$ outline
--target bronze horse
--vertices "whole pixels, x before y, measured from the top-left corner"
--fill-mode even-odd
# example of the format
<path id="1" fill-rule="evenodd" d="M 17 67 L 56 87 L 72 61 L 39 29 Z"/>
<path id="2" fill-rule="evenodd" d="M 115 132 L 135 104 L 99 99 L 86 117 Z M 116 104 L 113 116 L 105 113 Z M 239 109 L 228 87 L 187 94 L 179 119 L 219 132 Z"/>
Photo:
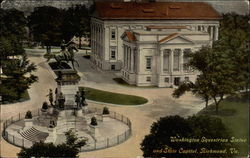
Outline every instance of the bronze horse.
<path id="1" fill-rule="evenodd" d="M 60 53 L 54 54 L 53 57 L 56 61 L 57 62 L 59 67 L 63 68 L 62 63 L 63 61 L 64 63 L 64 61 L 68 63 L 71 62 L 71 63 L 73 67 L 74 70 L 75 68 L 74 62 L 75 63 L 76 63 L 79 68 L 79 64 L 74 58 L 74 56 L 75 52 L 73 51 L 79 52 L 78 51 L 78 50 L 75 45 L 74 43 L 70 42 L 66 44 L 64 44 L 64 40 L 61 45 L 61 49 Z M 48 62 L 50 59 L 49 57 Z"/>

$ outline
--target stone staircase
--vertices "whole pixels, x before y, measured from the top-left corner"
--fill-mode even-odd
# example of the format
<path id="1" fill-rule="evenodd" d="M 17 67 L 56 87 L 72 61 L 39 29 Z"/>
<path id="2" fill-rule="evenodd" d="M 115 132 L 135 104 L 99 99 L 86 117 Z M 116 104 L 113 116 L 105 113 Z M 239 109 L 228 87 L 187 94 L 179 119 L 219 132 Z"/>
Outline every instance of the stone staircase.
<path id="1" fill-rule="evenodd" d="M 42 132 L 33 127 L 31 128 L 30 128 L 24 131 L 20 132 L 20 135 L 26 139 L 31 141 L 34 142 L 45 141 L 45 140 L 48 136 L 50 134 L 43 132 Z"/>

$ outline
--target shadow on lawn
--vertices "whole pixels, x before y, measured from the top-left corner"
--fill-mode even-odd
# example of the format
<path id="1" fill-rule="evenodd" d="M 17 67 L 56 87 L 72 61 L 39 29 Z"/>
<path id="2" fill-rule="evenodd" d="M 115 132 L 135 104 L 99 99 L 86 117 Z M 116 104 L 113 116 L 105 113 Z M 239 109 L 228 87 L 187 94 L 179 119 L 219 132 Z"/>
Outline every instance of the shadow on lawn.
<path id="1" fill-rule="evenodd" d="M 204 109 L 197 114 L 200 115 L 207 115 L 222 116 L 231 116 L 229 117 L 236 115 L 237 111 L 236 109 L 219 109 L 218 114 L 216 114 L 215 107 L 213 104 L 212 106 L 208 106 L 210 107 Z"/>

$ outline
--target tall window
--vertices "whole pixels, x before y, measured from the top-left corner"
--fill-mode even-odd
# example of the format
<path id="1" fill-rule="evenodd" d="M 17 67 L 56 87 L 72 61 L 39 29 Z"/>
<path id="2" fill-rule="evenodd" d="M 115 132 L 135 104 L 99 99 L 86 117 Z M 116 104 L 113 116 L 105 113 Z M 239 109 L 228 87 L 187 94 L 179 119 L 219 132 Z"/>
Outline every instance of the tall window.
<path id="1" fill-rule="evenodd" d="M 180 53 L 180 49 L 175 49 L 174 52 L 174 65 L 173 70 L 175 71 L 179 71 L 179 59 Z"/>
<path id="2" fill-rule="evenodd" d="M 170 49 L 166 49 L 165 51 L 164 49 L 163 56 L 163 71 L 169 71 L 169 58 L 171 49 L 170 51 Z"/>
<path id="3" fill-rule="evenodd" d="M 116 59 L 116 47 L 111 47 L 110 50 L 110 59 Z"/>
<path id="4" fill-rule="evenodd" d="M 151 70 L 152 66 L 152 57 L 150 56 L 148 57 L 146 57 L 146 68 L 147 70 Z"/>
<path id="5" fill-rule="evenodd" d="M 117 30 L 113 29 L 111 31 L 111 39 L 114 40 L 116 39 L 116 31 Z"/>
<path id="6" fill-rule="evenodd" d="M 191 49 L 185 49 L 183 53 L 183 69 L 184 71 L 188 71 L 189 69 L 189 68 L 188 64 L 190 59 L 189 56 L 190 52 L 191 54 Z"/>

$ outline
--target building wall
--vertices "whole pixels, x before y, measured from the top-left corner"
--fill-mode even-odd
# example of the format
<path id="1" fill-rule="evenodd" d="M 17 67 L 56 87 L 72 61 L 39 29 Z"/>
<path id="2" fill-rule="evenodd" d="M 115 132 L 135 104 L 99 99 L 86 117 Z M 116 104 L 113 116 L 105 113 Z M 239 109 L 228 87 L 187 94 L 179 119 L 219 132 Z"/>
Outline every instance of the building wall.
<path id="1" fill-rule="evenodd" d="M 195 44 L 191 43 L 186 43 L 179 39 L 174 39 L 165 43 L 161 44 L 157 43 L 153 40 L 149 43 L 144 41 L 145 43 L 141 42 L 143 41 L 144 38 L 140 38 L 142 41 L 133 42 L 129 42 L 125 40 L 123 42 L 123 47 L 125 47 L 124 54 L 125 59 L 123 67 L 121 71 L 123 79 L 130 84 L 133 84 L 139 86 L 148 86 L 169 87 L 175 85 L 175 78 L 180 78 L 180 82 L 187 80 L 194 82 L 196 79 L 198 72 L 194 71 L 189 68 L 184 70 L 184 51 L 188 49 L 192 52 L 199 50 L 203 45 L 210 45 L 211 43 L 210 39 L 208 34 L 199 34 L 201 40 Z M 174 71 L 174 50 L 180 49 L 180 53 L 178 57 L 179 62 L 179 70 Z M 171 50 L 170 53 L 168 62 L 169 67 L 168 71 L 164 71 L 164 54 L 164 50 Z M 146 58 L 151 58 L 151 69 L 149 70 L 146 69 Z M 157 35 L 151 35 L 152 39 L 157 39 Z M 132 70 L 127 64 L 127 62 L 132 65 Z M 135 59 L 130 60 L 131 56 L 135 56 Z M 133 52 L 126 51 L 131 49 Z M 140 35 L 140 37 L 146 36 L 144 35 Z M 146 35 L 148 37 L 150 35 Z"/>
<path id="2" fill-rule="evenodd" d="M 111 70 L 111 65 L 115 65 L 115 70 L 120 70 L 122 66 L 123 56 L 122 40 L 121 37 L 125 30 L 146 29 L 146 26 L 151 25 L 181 25 L 188 26 L 194 30 L 199 30 L 209 32 L 210 37 L 213 41 L 218 39 L 218 35 L 219 21 L 207 20 L 209 21 L 201 20 L 135 20 L 131 21 L 127 20 L 102 20 L 92 17 L 91 20 L 91 28 L 92 32 L 91 37 L 92 45 L 91 45 L 93 53 L 92 61 L 102 70 Z M 116 59 L 110 59 L 111 48 L 116 50 Z M 111 39 L 111 33 L 113 29 L 116 35 L 115 39 Z M 147 41 L 147 37 L 142 37 L 146 39 Z"/>

